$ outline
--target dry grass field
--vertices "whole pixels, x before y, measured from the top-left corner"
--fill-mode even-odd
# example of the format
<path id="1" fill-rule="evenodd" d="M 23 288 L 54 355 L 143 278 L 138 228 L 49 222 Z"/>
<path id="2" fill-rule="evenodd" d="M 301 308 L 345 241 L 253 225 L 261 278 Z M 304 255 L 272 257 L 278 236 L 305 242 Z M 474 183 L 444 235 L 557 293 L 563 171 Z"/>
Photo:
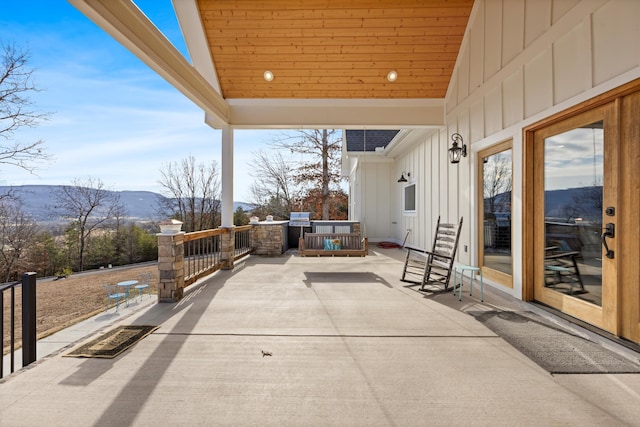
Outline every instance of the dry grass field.
<path id="1" fill-rule="evenodd" d="M 36 329 L 38 340 L 105 310 L 106 306 L 106 292 L 103 284 L 114 284 L 121 281 L 139 278 L 142 273 L 152 273 L 151 294 L 157 293 L 158 271 L 156 264 L 147 266 L 113 269 L 106 269 L 72 275 L 64 279 L 47 281 L 39 281 L 37 285 L 36 318 L 37 325 Z M 3 355 L 9 351 L 8 345 L 10 338 L 10 290 L 5 291 L 3 312 L 4 318 L 3 343 Z M 16 340 L 20 341 L 22 335 L 21 326 L 21 302 L 22 296 L 21 287 L 15 289 L 16 311 Z"/>

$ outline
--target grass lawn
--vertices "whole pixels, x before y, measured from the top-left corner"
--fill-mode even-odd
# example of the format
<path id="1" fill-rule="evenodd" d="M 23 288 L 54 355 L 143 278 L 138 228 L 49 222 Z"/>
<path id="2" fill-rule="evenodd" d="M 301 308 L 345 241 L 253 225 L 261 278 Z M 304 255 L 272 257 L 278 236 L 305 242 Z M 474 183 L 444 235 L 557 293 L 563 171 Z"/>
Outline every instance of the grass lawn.
<path id="1" fill-rule="evenodd" d="M 64 279 L 41 281 L 37 282 L 36 320 L 36 329 L 38 340 L 105 310 L 106 306 L 106 292 L 103 284 L 113 284 L 125 280 L 138 279 L 142 273 L 152 273 L 151 288 L 151 294 L 157 293 L 158 275 L 158 269 L 156 265 L 115 269 L 105 269 L 89 272 L 74 274 Z M 4 292 L 4 307 L 3 354 L 8 353 L 10 338 L 10 289 Z M 22 292 L 19 286 L 15 291 L 16 310 L 15 319 L 16 326 L 15 335 L 18 348 L 22 335 Z"/>

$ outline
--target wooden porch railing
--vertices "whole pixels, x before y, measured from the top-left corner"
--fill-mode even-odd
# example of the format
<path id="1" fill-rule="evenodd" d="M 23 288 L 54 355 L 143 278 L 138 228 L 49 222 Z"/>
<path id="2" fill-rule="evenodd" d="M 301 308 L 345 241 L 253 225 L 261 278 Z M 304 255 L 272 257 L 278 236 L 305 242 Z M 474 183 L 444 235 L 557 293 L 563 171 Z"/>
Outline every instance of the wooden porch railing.
<path id="1" fill-rule="evenodd" d="M 223 268 L 225 260 L 223 256 L 223 235 L 233 233 L 234 242 L 233 247 L 233 260 L 236 260 L 252 252 L 251 241 L 251 230 L 253 226 L 249 225 L 230 229 L 220 228 L 188 233 L 184 234 L 184 283 L 185 287 L 193 283 L 200 278 Z"/>
<path id="2" fill-rule="evenodd" d="M 251 232 L 254 226 L 250 225 L 240 226 L 234 229 L 235 234 L 234 253 L 234 261 L 253 252 L 253 248 L 251 242 Z"/>
<path id="3" fill-rule="evenodd" d="M 189 233 L 184 234 L 184 283 L 185 287 L 193 283 L 199 278 L 212 273 L 222 267 L 221 235 L 226 231 L 223 229 L 213 229 Z"/>

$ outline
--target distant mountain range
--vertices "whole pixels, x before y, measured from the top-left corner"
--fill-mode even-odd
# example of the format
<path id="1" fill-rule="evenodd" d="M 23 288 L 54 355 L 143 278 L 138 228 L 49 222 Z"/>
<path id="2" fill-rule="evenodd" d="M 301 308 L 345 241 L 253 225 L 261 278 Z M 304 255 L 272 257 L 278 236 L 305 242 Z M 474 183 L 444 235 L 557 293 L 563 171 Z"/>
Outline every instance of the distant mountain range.
<path id="1" fill-rule="evenodd" d="M 588 186 L 575 188 L 546 191 L 544 203 L 545 213 L 545 217 L 549 219 L 567 220 L 579 218 L 586 220 L 597 220 L 602 217 L 602 186 Z M 501 213 L 510 212 L 511 196 L 511 192 L 498 194 L 495 199 L 495 213 Z M 485 207 L 488 206 L 488 199 L 485 199 Z"/>
<path id="2" fill-rule="evenodd" d="M 603 186 L 589 186 L 584 187 L 550 191 L 545 192 L 545 215 L 548 217 L 565 218 L 575 218 L 579 217 L 585 220 L 601 220 L 603 207 L 602 204 Z"/>
<path id="3" fill-rule="evenodd" d="M 56 200 L 55 195 L 63 186 L 47 185 L 26 185 L 24 186 L 0 186 L 0 194 L 5 194 L 11 190 L 16 195 L 22 199 L 25 212 L 32 216 L 37 222 L 54 222 L 58 221 L 57 212 L 51 207 L 55 206 Z M 158 220 L 165 219 L 157 214 L 159 201 L 166 197 L 158 193 L 147 191 L 116 191 L 119 195 L 126 209 L 128 217 L 139 220 Z M 234 211 L 240 206 L 246 211 L 253 209 L 253 205 L 242 202 L 234 202 Z"/>
<path id="4" fill-rule="evenodd" d="M 545 193 L 545 214 L 549 217 L 565 217 L 570 213 L 574 213 L 574 216 L 581 216 L 586 219 L 597 218 L 601 216 L 601 207 L 594 204 L 594 200 L 601 199 L 602 187 L 586 187 L 549 191 Z M 27 185 L 25 186 L 0 186 L 0 194 L 6 194 L 10 189 L 23 200 L 24 210 L 38 222 L 58 222 L 59 218 L 52 208 L 56 203 L 55 194 L 63 186 L 47 185 Z M 160 220 L 165 218 L 158 215 L 158 201 L 166 198 L 158 193 L 147 191 L 117 191 L 126 209 L 128 217 L 138 220 Z M 246 211 L 251 211 L 255 206 L 244 202 L 234 202 L 234 211 L 240 206 Z M 498 195 L 497 198 L 504 198 L 504 195 Z"/>

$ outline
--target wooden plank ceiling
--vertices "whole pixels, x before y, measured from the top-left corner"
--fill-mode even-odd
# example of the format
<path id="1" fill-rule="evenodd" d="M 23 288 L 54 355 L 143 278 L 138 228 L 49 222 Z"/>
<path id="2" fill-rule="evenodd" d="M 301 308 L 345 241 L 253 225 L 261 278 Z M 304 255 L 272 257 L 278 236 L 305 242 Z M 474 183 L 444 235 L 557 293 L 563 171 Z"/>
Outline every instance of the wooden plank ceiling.
<path id="1" fill-rule="evenodd" d="M 198 6 L 223 96 L 227 98 L 369 98 L 383 99 L 441 98 L 445 96 L 474 0 L 198 0 Z M 398 76 L 395 82 L 387 81 L 389 71 L 396 71 Z M 274 78 L 270 82 L 263 79 L 266 70 L 273 72 Z"/>

